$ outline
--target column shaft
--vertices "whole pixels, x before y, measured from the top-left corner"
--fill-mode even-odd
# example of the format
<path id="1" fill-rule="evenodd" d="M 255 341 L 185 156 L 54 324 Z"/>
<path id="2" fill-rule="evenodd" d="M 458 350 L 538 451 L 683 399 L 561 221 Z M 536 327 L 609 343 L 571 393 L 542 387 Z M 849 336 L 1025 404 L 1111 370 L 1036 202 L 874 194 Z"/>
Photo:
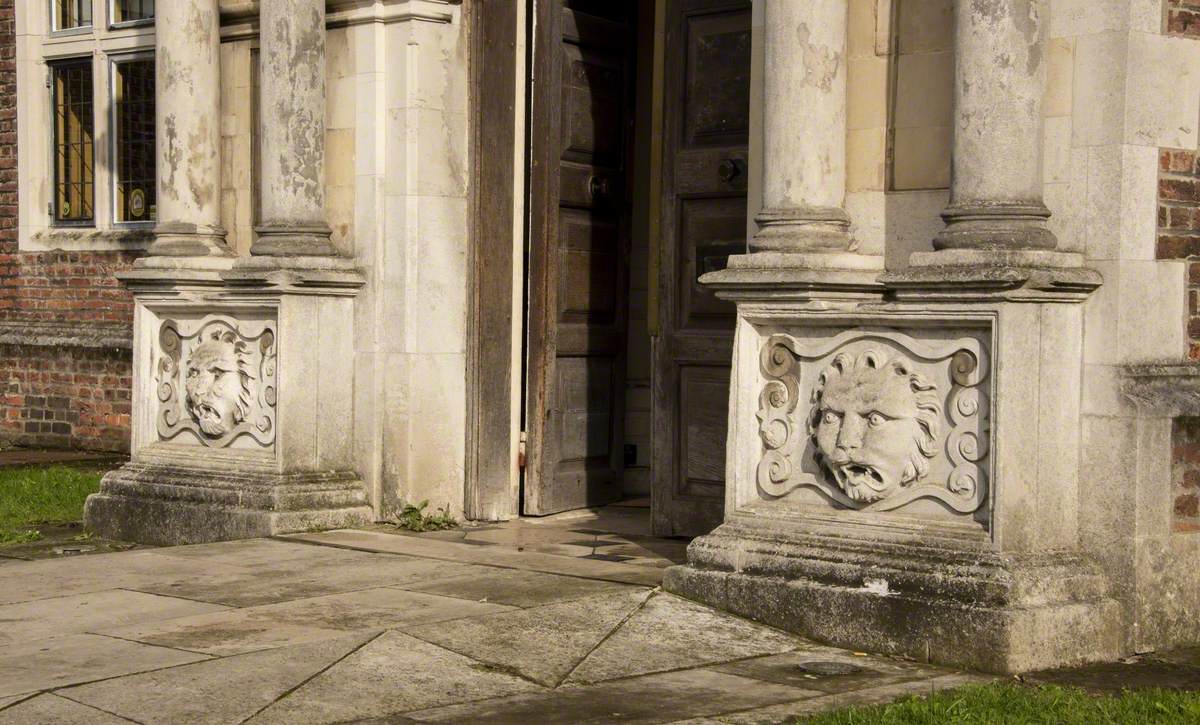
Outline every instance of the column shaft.
<path id="1" fill-rule="evenodd" d="M 261 200 L 262 220 L 251 253 L 255 255 L 288 256 L 324 256 L 338 253 L 331 243 L 324 207 L 324 183 L 326 76 L 325 0 L 262 0 L 260 14 L 260 66 Z"/>
<path id="2" fill-rule="evenodd" d="M 218 0 L 174 0 L 158 4 L 156 24 L 156 125 L 158 165 L 156 238 L 149 251 L 155 256 L 180 256 L 229 255 L 221 225 L 220 192 L 220 45 Z"/>
<path id="3" fill-rule="evenodd" d="M 845 194 L 847 65 L 846 60 L 847 0 L 765 0 L 764 51 L 763 210 L 757 217 L 761 230 L 750 244 L 752 251 L 818 252 L 846 250 L 849 245 L 849 219 L 843 208 Z"/>
<path id="4" fill-rule="evenodd" d="M 1057 241 L 1044 224 L 1050 214 L 1043 202 L 1042 171 L 1042 103 L 1045 81 L 1045 26 L 1049 19 L 1045 0 L 999 0 L 987 3 L 958 1 L 956 5 L 956 97 L 952 171 L 951 203 L 942 215 L 948 226 L 933 242 L 936 249 L 1054 249 Z"/>

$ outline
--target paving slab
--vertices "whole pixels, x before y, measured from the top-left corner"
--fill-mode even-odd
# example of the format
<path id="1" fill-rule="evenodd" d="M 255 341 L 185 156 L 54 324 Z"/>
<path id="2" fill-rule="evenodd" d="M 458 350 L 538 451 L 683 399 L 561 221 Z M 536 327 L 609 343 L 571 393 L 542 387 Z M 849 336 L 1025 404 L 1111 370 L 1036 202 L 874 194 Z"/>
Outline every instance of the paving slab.
<path id="1" fill-rule="evenodd" d="M 745 658 L 785 652 L 805 646 L 804 640 L 703 606 L 669 594 L 655 593 L 643 606 L 582 662 L 568 678 L 566 682 L 587 683 L 663 671 L 721 663 Z"/>
<path id="2" fill-rule="evenodd" d="M 323 641 L 211 660 L 183 666 L 58 690 L 63 697 L 111 712 L 141 723 L 171 725 L 182 723 L 198 725 L 240 723 L 264 709 L 280 697 L 345 657 L 377 636 L 378 632 L 356 634 Z"/>
<path id="3" fill-rule="evenodd" d="M 211 577 L 197 577 L 162 586 L 153 583 L 140 586 L 139 590 L 240 607 L 247 607 L 372 588 L 382 585 L 400 586 L 425 583 L 456 576 L 475 576 L 489 571 L 477 566 L 391 555 L 349 552 L 352 558 L 327 560 L 318 553 L 311 562 L 301 558 L 285 560 L 270 566 L 247 567 L 235 573 Z"/>
<path id="4" fill-rule="evenodd" d="M 0 646 L 114 627 L 135 622 L 150 622 L 226 610 L 223 606 L 126 590 L 114 589 L 105 591 L 64 596 L 0 606 Z"/>
<path id="5" fill-rule="evenodd" d="M 0 711 L 0 725 L 25 725 L 42 724 L 65 725 L 128 725 L 131 721 L 61 697 L 51 693 L 46 693 L 23 701 L 9 708 Z"/>
<path id="6" fill-rule="evenodd" d="M 297 561 L 313 564 L 318 563 L 349 563 L 371 558 L 367 553 L 270 538 L 258 538 L 223 542 L 166 547 L 155 550 L 159 555 L 175 558 L 236 565 L 240 567 L 259 568 L 275 568 Z"/>
<path id="7" fill-rule="evenodd" d="M 791 701 L 817 694 L 795 688 L 752 680 L 722 673 L 701 670 L 658 674 L 590 686 L 561 688 L 549 694 L 516 696 L 413 712 L 401 713 L 406 717 L 425 722 L 455 722 L 496 725 L 508 724 L 515 725 L 569 723 L 660 723 L 721 712 Z"/>
<path id="8" fill-rule="evenodd" d="M 289 534 L 278 538 L 377 552 L 395 553 L 454 562 L 465 562 L 491 566 L 570 575 L 648 586 L 658 586 L 662 580 L 662 569 L 657 567 L 625 565 L 611 562 L 526 551 L 522 552 L 497 546 L 474 546 L 459 542 L 438 540 L 418 535 L 407 535 L 357 530 L 337 530 L 307 534 Z"/>
<path id="9" fill-rule="evenodd" d="M 208 658 L 204 655 L 90 634 L 81 634 L 9 646 L 0 651 L 0 696 L 27 693 L 199 661 Z"/>
<path id="10" fill-rule="evenodd" d="M 793 722 L 796 718 L 851 706 L 865 706 L 889 703 L 907 696 L 923 696 L 969 684 L 985 682 L 995 679 L 985 676 L 961 674 L 952 674 L 936 678 L 898 683 L 853 691 L 800 699 L 796 701 L 735 712 L 736 708 L 731 708 L 712 717 L 708 722 L 715 721 L 724 725 L 761 725 Z M 683 720 L 690 725 L 699 725 L 694 721 Z"/>
<path id="11" fill-rule="evenodd" d="M 109 630 L 102 632 L 126 639 L 217 655 L 227 655 L 331 638 L 352 630 L 378 630 L 507 611 L 510 607 L 382 587 L 352 592 L 294 600 L 277 604 L 258 606 Z"/>
<path id="12" fill-rule="evenodd" d="M 252 725 L 275 723 L 306 723 L 314 725 L 381 717 L 405 711 L 542 690 L 536 684 L 399 632 L 391 631 L 383 634 L 248 721 Z"/>
<path id="13" fill-rule="evenodd" d="M 478 660 L 510 669 L 545 686 L 555 687 L 616 627 L 643 604 L 651 592 L 639 588 L 615 593 L 479 617 L 474 617 L 408 628 L 405 631 L 419 638 Z"/>
<path id="14" fill-rule="evenodd" d="M 249 569 L 200 560 L 188 561 L 164 557 L 155 549 L 80 556 L 56 560 L 22 561 L 0 567 L 0 604 L 6 604 L 120 588 L 132 589 L 152 585 L 161 593 L 170 594 L 169 590 L 173 584 L 200 579 L 211 579 L 248 573 Z"/>
<path id="15" fill-rule="evenodd" d="M 636 587 L 625 584 L 537 572 L 506 569 L 490 569 L 479 574 L 405 586 L 412 590 L 478 601 L 483 600 L 522 607 L 537 606 L 554 602 L 580 598 L 598 594 L 625 591 Z"/>
<path id="16" fill-rule="evenodd" d="M 794 652 L 750 659 L 714 666 L 713 670 L 760 680 L 801 687 L 827 693 L 846 692 L 916 679 L 926 679 L 951 673 L 950 671 L 902 661 L 868 656 L 864 657 L 826 647 L 816 646 Z M 830 673 L 822 672 L 821 664 L 834 663 L 858 670 L 852 672 Z"/>

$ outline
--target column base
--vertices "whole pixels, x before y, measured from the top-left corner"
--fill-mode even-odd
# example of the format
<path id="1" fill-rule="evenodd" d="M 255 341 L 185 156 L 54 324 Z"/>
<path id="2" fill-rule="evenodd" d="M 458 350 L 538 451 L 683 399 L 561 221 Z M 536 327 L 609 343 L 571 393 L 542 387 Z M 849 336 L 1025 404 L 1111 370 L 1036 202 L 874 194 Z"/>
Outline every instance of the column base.
<path id="1" fill-rule="evenodd" d="M 1085 559 L 1069 552 L 1050 551 L 1023 555 L 851 538 L 834 534 L 799 534 L 786 525 L 757 521 L 752 524 L 727 523 L 688 546 L 688 565 L 668 568 L 662 585 L 667 591 L 836 646 L 915 658 L 922 661 L 999 673 L 1011 673 L 1118 658 L 1121 652 L 1120 605 L 1107 595 L 1105 580 Z"/>
<path id="2" fill-rule="evenodd" d="M 1049 210 L 1041 203 L 1023 204 L 996 204 L 952 205 L 941 214 L 947 226 L 934 238 L 933 245 L 935 249 L 1008 250 L 1054 250 L 1057 245 L 1057 237 L 1045 226 L 1050 214 Z"/>
<path id="3" fill-rule="evenodd" d="M 160 223 L 154 230 L 155 238 L 147 250 L 148 255 L 154 257 L 231 257 L 235 255 L 226 243 L 226 232 L 223 228 L 181 223 Z"/>
<path id="4" fill-rule="evenodd" d="M 274 257 L 316 257 L 337 256 L 341 253 L 332 242 L 330 229 L 321 223 L 317 225 L 263 225 L 256 228 L 257 238 L 250 248 L 251 255 Z"/>
<path id="5" fill-rule="evenodd" d="M 807 207 L 784 209 L 763 209 L 755 218 L 761 229 L 749 242 L 751 252 L 784 252 L 799 253 L 847 251 L 852 243 L 849 232 L 850 220 L 848 215 L 843 209 L 835 207 Z"/>
<path id="6" fill-rule="evenodd" d="M 319 529 L 349 528 L 373 522 L 373 511 L 367 504 L 361 479 L 351 471 L 314 474 L 237 473 L 159 464 L 129 464 L 104 476 L 100 492 L 88 497 L 83 518 L 88 528 L 107 538 L 157 545 L 179 545 L 268 536 Z"/>

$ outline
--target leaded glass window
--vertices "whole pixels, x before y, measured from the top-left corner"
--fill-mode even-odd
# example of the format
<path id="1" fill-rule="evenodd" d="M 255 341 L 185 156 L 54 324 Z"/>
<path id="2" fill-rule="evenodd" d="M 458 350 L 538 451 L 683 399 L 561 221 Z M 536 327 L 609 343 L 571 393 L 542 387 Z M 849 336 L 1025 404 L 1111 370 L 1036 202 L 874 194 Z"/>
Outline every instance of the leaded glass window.
<path id="1" fill-rule="evenodd" d="M 147 222 L 156 219 L 155 138 L 155 64 L 153 58 L 137 58 L 114 63 L 113 91 L 115 156 L 114 202 L 115 222 Z"/>
<path id="2" fill-rule="evenodd" d="M 90 58 L 57 63 L 52 66 L 52 84 L 54 116 L 55 184 L 55 220 L 62 222 L 81 222 L 92 221 L 94 217 L 94 128 L 92 63 Z"/>

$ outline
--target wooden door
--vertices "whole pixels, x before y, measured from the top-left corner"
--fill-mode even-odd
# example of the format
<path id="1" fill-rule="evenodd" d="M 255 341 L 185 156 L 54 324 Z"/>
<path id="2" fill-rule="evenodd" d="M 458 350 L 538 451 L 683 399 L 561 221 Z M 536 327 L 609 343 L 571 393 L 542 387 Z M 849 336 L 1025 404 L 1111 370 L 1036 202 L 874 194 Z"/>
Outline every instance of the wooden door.
<path id="1" fill-rule="evenodd" d="M 652 502 L 654 533 L 667 536 L 693 536 L 706 533 L 721 522 L 723 512 L 728 401 L 735 309 L 698 284 L 700 274 L 724 268 L 728 255 L 746 251 L 747 173 L 751 47 L 751 3 L 744 0 L 667 0 L 664 78 L 663 188 L 658 311 L 660 331 L 654 342 L 653 416 L 654 420 L 654 470 Z"/>
<path id="2" fill-rule="evenodd" d="M 627 271 L 630 205 L 627 195 L 632 130 L 631 57 L 635 6 L 633 0 L 537 0 L 531 111 L 530 221 L 526 403 L 527 458 L 523 495 L 523 514 L 540 515 L 612 502 L 621 494 Z"/>

